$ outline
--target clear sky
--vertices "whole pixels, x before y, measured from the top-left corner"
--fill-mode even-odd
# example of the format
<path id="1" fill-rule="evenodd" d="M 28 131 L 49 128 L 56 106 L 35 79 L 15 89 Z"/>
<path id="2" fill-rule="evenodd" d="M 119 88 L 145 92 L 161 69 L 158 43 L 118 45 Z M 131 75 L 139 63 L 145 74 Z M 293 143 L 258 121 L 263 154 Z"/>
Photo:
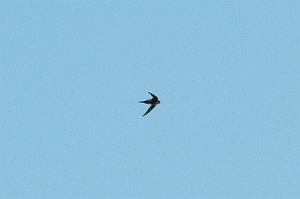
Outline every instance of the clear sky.
<path id="1" fill-rule="evenodd" d="M 254 0 L 249 1 L 207 0 L 202 1 L 156 0 L 147 1 L 127 0 L 103 0 L 69 1 L 63 0 L 33 1 L 9 0 L 0 3 L 0 154 L 0 199 L 193 199 L 300 199 L 300 1 Z M 148 106 L 137 102 L 151 98 L 147 91 L 154 92 L 162 102 L 148 116 L 142 117 Z"/>

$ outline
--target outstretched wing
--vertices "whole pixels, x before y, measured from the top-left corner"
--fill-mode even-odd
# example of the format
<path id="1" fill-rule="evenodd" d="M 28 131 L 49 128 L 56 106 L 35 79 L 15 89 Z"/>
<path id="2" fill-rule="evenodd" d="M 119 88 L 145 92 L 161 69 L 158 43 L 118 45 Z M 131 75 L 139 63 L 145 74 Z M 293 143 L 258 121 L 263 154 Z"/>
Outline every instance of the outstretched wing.
<path id="1" fill-rule="evenodd" d="M 158 97 L 150 92 L 147 92 L 154 98 L 152 99 L 156 99 L 157 101 Z"/>
<path id="2" fill-rule="evenodd" d="M 143 116 L 147 115 L 156 105 L 151 105 L 148 109 L 144 114 Z"/>

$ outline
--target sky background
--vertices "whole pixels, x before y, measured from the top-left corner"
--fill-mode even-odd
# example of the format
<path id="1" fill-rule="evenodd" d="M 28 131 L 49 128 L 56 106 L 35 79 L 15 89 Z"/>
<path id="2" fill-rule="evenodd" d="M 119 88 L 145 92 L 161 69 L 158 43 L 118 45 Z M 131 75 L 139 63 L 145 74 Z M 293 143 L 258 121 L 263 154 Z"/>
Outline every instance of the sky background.
<path id="1" fill-rule="evenodd" d="M 121 199 L 263 199 L 300 199 L 300 1 L 254 0 L 249 1 L 207 0 L 156 0 L 146 1 L 128 0 L 70 1 L 62 0 L 40 1 L 0 1 L 0 199 Z M 137 102 L 151 98 L 147 91 L 154 92 L 162 102 L 149 115 L 142 117 L 148 106 Z"/>

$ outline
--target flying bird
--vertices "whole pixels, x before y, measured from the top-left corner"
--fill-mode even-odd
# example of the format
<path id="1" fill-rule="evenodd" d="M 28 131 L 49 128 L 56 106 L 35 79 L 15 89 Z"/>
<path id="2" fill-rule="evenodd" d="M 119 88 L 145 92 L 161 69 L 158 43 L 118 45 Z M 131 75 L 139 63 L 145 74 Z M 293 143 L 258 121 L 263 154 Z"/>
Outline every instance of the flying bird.
<path id="1" fill-rule="evenodd" d="M 151 105 L 148 109 L 144 114 L 143 116 L 147 115 L 157 104 L 160 104 L 160 101 L 157 96 L 151 93 L 151 92 L 147 92 L 152 96 L 152 99 L 150 99 L 143 101 L 138 101 L 141 103 L 149 104 Z"/>

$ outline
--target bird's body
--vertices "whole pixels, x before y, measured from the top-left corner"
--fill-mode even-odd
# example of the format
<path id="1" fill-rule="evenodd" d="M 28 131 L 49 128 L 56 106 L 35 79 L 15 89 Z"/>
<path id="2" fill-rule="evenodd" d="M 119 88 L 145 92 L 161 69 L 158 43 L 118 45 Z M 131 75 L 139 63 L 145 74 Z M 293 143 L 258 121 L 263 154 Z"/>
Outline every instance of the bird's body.
<path id="1" fill-rule="evenodd" d="M 143 116 L 147 115 L 157 104 L 160 104 L 160 101 L 157 96 L 156 96 L 150 92 L 148 92 L 152 97 L 152 99 L 149 99 L 144 101 L 140 101 L 140 103 L 150 104 L 151 105 L 148 109 L 144 114 Z"/>

